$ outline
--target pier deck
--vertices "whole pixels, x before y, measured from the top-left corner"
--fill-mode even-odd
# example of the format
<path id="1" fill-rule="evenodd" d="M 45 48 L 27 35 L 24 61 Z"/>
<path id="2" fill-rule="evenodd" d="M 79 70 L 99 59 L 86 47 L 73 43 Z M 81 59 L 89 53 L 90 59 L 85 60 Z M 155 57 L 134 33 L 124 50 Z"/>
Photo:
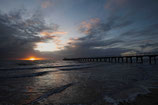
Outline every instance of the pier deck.
<path id="1" fill-rule="evenodd" d="M 114 63 L 118 62 L 119 64 L 119 62 L 126 63 L 131 63 L 135 62 L 138 63 L 142 63 L 146 60 L 148 62 L 150 63 L 148 64 L 154 64 L 152 63 L 156 64 L 157 60 L 156 61 L 156 57 L 158 57 L 158 54 L 147 54 L 143 55 L 135 55 L 121 56 L 112 56 L 98 57 L 90 57 L 76 58 L 65 58 L 62 60 L 71 60 L 75 61 L 90 62 L 116 62 Z"/>

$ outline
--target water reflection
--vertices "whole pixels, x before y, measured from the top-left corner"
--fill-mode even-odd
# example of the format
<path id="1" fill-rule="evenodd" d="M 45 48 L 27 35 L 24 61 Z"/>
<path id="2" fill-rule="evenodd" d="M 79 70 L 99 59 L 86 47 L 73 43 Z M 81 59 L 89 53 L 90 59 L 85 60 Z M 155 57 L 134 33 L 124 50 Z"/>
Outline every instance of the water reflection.
<path id="1" fill-rule="evenodd" d="M 150 65 L 124 64 L 107 64 L 103 63 L 103 64 L 99 63 L 100 66 L 89 68 L 76 69 L 76 67 L 76 66 L 67 66 L 55 68 L 46 68 L 23 70 L 17 69 L 19 70 L 5 71 L 0 71 L 2 73 L 0 76 L 15 77 L 20 76 L 17 78 L 1 78 L 0 81 L 0 100 L 1 104 L 12 104 L 19 105 L 36 102 L 38 105 L 49 104 L 86 104 L 91 104 L 107 103 L 108 99 L 113 100 L 112 104 L 116 103 L 120 100 L 130 98 L 139 93 L 144 94 L 142 93 L 148 92 L 147 88 L 151 86 L 152 82 L 157 81 L 157 76 L 158 72 L 156 71 L 157 66 Z M 39 63 L 34 65 L 34 66 L 38 67 L 44 64 Z M 50 67 L 52 63 L 46 63 L 46 65 Z M 70 63 L 64 63 L 60 65 L 70 65 Z M 71 65 L 76 64 L 74 65 L 78 65 L 81 63 L 72 63 Z M 95 66 L 93 64 L 87 66 Z M 42 73 L 44 74 L 38 75 L 34 75 Z M 61 70 L 62 67 L 66 70 Z M 58 63 L 53 65 L 59 65 Z M 82 66 L 77 66 L 78 67 Z"/>

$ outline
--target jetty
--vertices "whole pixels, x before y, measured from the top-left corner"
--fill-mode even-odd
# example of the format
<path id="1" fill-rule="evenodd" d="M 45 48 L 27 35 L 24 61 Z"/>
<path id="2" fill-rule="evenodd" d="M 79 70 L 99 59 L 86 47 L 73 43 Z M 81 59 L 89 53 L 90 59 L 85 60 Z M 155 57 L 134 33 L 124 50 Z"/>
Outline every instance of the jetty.
<path id="1" fill-rule="evenodd" d="M 73 58 L 64 58 L 63 60 L 75 61 L 88 62 L 109 62 L 113 63 L 111 62 L 120 63 L 134 63 L 132 62 L 139 63 L 148 62 L 150 64 L 156 64 L 157 60 L 158 54 L 140 54 L 138 55 L 133 55 L 117 56 L 113 56 L 97 57 L 89 57 Z"/>

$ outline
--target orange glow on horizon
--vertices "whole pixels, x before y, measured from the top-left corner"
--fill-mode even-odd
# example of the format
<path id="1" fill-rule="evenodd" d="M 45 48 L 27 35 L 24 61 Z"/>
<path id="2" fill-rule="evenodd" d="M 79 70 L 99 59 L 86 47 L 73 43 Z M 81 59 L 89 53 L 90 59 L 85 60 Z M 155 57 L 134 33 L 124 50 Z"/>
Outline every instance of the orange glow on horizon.
<path id="1" fill-rule="evenodd" d="M 66 35 L 68 33 L 66 32 L 60 31 L 54 32 L 50 32 L 44 31 L 39 33 L 44 36 L 55 35 Z"/>
<path id="2" fill-rule="evenodd" d="M 33 61 L 36 60 L 36 59 L 32 57 L 33 58 L 30 58 L 28 59 Z"/>
<path id="3" fill-rule="evenodd" d="M 28 60 L 32 61 L 39 60 L 45 60 L 45 58 L 41 58 L 33 57 L 29 57 L 27 58 L 23 58 L 19 60 Z"/>

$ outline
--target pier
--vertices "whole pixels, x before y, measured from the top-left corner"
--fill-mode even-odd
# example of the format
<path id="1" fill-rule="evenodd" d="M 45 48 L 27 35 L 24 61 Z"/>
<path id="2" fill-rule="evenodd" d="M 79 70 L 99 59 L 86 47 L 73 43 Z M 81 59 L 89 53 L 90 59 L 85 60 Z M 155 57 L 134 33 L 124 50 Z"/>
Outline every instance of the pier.
<path id="1" fill-rule="evenodd" d="M 156 61 L 156 57 L 158 57 L 158 54 L 148 54 L 146 55 L 136 55 L 120 56 L 113 56 L 97 57 L 91 57 L 75 58 L 65 58 L 62 60 L 70 60 L 74 61 L 89 62 L 104 62 L 119 63 L 134 63 L 132 62 L 139 63 L 148 62 L 150 64 L 156 64 L 157 60 Z"/>

